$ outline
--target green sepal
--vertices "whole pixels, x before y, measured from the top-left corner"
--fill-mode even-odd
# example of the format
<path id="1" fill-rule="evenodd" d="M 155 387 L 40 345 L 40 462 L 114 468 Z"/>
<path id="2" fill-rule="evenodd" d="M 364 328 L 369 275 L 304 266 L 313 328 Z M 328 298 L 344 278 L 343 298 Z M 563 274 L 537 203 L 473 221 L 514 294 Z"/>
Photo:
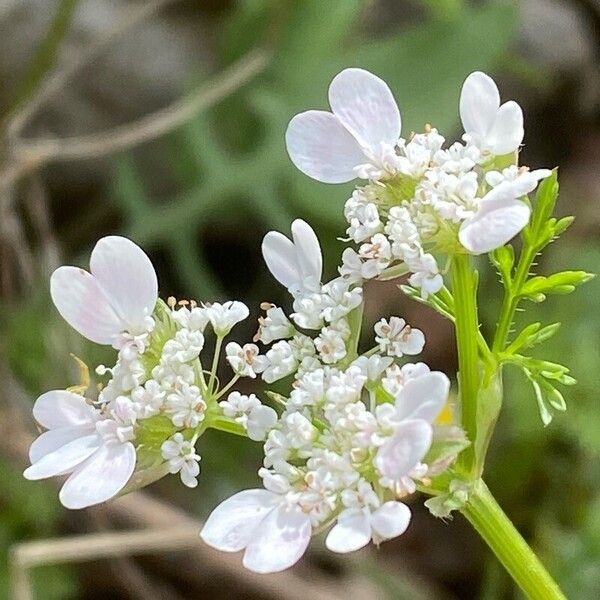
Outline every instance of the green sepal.
<path id="1" fill-rule="evenodd" d="M 429 450 L 422 461 L 429 466 L 428 476 L 437 476 L 446 470 L 454 461 L 460 452 L 470 445 L 470 441 L 466 437 L 464 430 L 458 426 L 452 425 L 433 425 L 434 432 L 433 441 Z"/>
<path id="2" fill-rule="evenodd" d="M 506 287 L 510 287 L 512 280 L 512 275 L 515 262 L 515 255 L 513 245 L 506 245 L 498 248 L 491 253 L 490 254 L 490 258 L 492 262 L 498 270 Z"/>
<path id="3" fill-rule="evenodd" d="M 469 498 L 470 484 L 461 480 L 453 480 L 450 483 L 448 492 L 431 498 L 424 503 L 432 515 L 441 518 L 449 518 L 454 510 L 459 510 L 465 506 Z"/>

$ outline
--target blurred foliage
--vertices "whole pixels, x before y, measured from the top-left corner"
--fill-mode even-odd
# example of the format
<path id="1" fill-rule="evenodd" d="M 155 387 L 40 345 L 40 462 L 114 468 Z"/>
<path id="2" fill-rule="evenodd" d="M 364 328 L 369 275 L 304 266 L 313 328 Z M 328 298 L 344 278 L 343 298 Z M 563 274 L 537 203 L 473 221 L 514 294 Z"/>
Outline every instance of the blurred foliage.
<path id="1" fill-rule="evenodd" d="M 152 147 L 162 167 L 156 175 L 135 152 L 115 158 L 110 205 L 96 209 L 116 212 L 121 218 L 121 233 L 131 236 L 157 259 L 164 295 L 178 289 L 204 300 L 223 296 L 231 288 L 254 307 L 274 285 L 262 277 L 258 251 L 261 234 L 271 228 L 286 230 L 294 217 L 307 217 L 323 235 L 328 273 L 333 273 L 341 245 L 333 240 L 343 232 L 342 206 L 352 186 L 328 186 L 313 181 L 295 170 L 285 152 L 284 131 L 293 113 L 310 108 L 326 108 L 327 87 L 332 76 L 345 66 L 360 66 L 374 71 L 390 84 L 402 109 L 404 135 L 421 130 L 428 121 L 450 137 L 457 129 L 458 96 L 462 79 L 474 69 L 493 71 L 507 55 L 518 19 L 516 3 L 500 1 L 467 4 L 457 0 L 421 0 L 426 9 L 415 24 L 383 34 L 364 33 L 374 3 L 357 0 L 239 0 L 216 26 L 221 34 L 218 52 L 222 64 L 230 64 L 256 45 L 271 48 L 274 54 L 268 70 L 237 93 Z M 600 472 L 600 412 L 597 405 L 600 371 L 600 320 L 597 314 L 597 281 L 567 298 L 550 298 L 545 304 L 528 306 L 544 324 L 562 320 L 564 326 L 543 349 L 544 357 L 568 363 L 580 383 L 565 394 L 569 409 L 543 430 L 531 387 L 517 370 L 507 370 L 506 400 L 487 471 L 491 487 L 521 529 L 532 538 L 570 597 L 586 600 L 600 597 L 600 498 L 597 483 Z M 50 307 L 45 280 L 36 294 L 0 311 L 0 348 L 18 380 L 32 396 L 50 388 L 74 383 L 75 371 L 67 353 L 72 350 L 91 364 L 110 361 L 111 351 L 88 346 L 59 321 Z M 23 483 L 20 472 L 2 462 L 3 481 L 0 487 L 0 534 L 3 550 L 16 540 L 56 534 L 62 515 L 54 491 L 38 483 Z M 200 442 L 203 474 L 191 508 L 202 514 L 236 487 L 254 485 L 260 447 L 210 431 Z M 553 263 L 551 270 L 577 268 L 600 273 L 600 244 L 587 241 L 577 244 L 570 231 L 560 243 L 549 248 L 544 259 Z M 481 598 L 506 598 L 510 584 L 490 559 Z M 56 568 L 40 599 L 68 598 L 72 591 L 68 570 Z M 501 289 L 491 275 L 481 286 L 484 318 L 493 325 L 498 308 L 492 300 Z M 385 569 L 367 569 L 395 598 L 403 586 Z M 153 192 L 156 176 L 171 181 L 173 192 L 159 196 Z M 169 478 L 156 486 L 172 497 L 177 484 Z M 7 581 L 6 560 L 0 560 L 0 591 Z M 205 239 L 216 240 L 220 250 L 216 257 L 208 250 Z M 85 238 L 90 247 L 101 233 L 91 227 Z M 190 81 L 202 78 L 190 73 Z"/>

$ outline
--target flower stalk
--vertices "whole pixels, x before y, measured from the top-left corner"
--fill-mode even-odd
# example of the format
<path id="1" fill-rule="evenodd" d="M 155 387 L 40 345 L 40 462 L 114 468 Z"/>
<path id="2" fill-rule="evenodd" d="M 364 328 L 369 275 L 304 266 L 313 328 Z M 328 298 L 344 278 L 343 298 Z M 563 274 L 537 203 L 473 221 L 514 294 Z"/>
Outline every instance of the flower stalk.
<path id="1" fill-rule="evenodd" d="M 476 274 L 471 267 L 469 255 L 463 254 L 456 254 L 452 262 L 452 275 L 455 310 L 455 325 L 459 370 L 458 374 L 462 425 L 471 443 L 460 455 L 460 463 L 467 474 L 473 474 L 476 462 L 475 447 L 475 442 L 477 438 L 477 423 L 478 397 L 480 385 L 478 342 L 479 328 L 476 298 Z"/>
<path id="2" fill-rule="evenodd" d="M 480 479 L 475 482 L 468 501 L 461 511 L 494 553 L 498 559 L 530 600 L 566 600 L 565 596 L 532 550 L 500 507 L 484 482 Z"/>

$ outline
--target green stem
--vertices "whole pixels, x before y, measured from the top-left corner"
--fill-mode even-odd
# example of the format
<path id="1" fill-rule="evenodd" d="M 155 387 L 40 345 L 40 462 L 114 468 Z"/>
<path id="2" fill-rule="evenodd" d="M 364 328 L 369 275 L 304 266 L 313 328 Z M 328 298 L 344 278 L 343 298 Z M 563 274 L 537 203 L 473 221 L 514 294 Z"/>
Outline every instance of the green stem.
<path id="1" fill-rule="evenodd" d="M 519 261 L 514 279 L 510 282 L 505 282 L 506 289 L 501 309 L 496 332 L 492 348 L 493 352 L 498 353 L 504 350 L 509 336 L 510 330 L 519 301 L 519 295 L 522 288 L 526 281 L 536 254 L 533 248 L 528 247 L 524 249 Z"/>
<path id="2" fill-rule="evenodd" d="M 469 256 L 462 254 L 453 256 L 452 265 L 452 275 L 455 310 L 455 323 L 458 357 L 459 374 L 458 372 L 461 413 L 461 421 L 468 438 L 473 443 L 460 454 L 460 461 L 467 473 L 472 473 L 475 465 L 475 441 L 477 437 L 477 405 L 480 382 L 478 345 L 479 327 L 476 300 L 476 282 L 475 275 L 471 267 Z"/>
<path id="3" fill-rule="evenodd" d="M 470 494 L 468 502 L 461 511 L 474 527 L 528 598 L 532 600 L 566 600 L 565 596 L 524 539 L 498 504 L 485 484 L 482 480 L 477 480 Z"/>

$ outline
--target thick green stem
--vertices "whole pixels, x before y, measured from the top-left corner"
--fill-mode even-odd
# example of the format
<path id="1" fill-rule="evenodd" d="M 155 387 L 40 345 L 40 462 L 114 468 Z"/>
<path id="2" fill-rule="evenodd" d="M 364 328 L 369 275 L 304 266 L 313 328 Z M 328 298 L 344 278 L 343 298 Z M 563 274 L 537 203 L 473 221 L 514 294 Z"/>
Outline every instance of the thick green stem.
<path id="1" fill-rule="evenodd" d="M 470 494 L 468 502 L 461 511 L 474 527 L 528 598 L 532 600 L 565 600 L 567 599 L 529 546 L 500 507 L 483 481 L 477 480 Z"/>
<path id="2" fill-rule="evenodd" d="M 472 444 L 460 454 L 460 463 L 467 473 L 472 473 L 475 465 L 475 442 L 477 438 L 477 406 L 480 381 L 478 343 L 479 327 L 476 300 L 476 278 L 470 264 L 470 259 L 468 255 L 455 255 L 452 262 L 452 270 L 453 290 L 455 309 L 455 324 L 457 344 L 459 371 L 458 375 L 462 426 Z"/>

